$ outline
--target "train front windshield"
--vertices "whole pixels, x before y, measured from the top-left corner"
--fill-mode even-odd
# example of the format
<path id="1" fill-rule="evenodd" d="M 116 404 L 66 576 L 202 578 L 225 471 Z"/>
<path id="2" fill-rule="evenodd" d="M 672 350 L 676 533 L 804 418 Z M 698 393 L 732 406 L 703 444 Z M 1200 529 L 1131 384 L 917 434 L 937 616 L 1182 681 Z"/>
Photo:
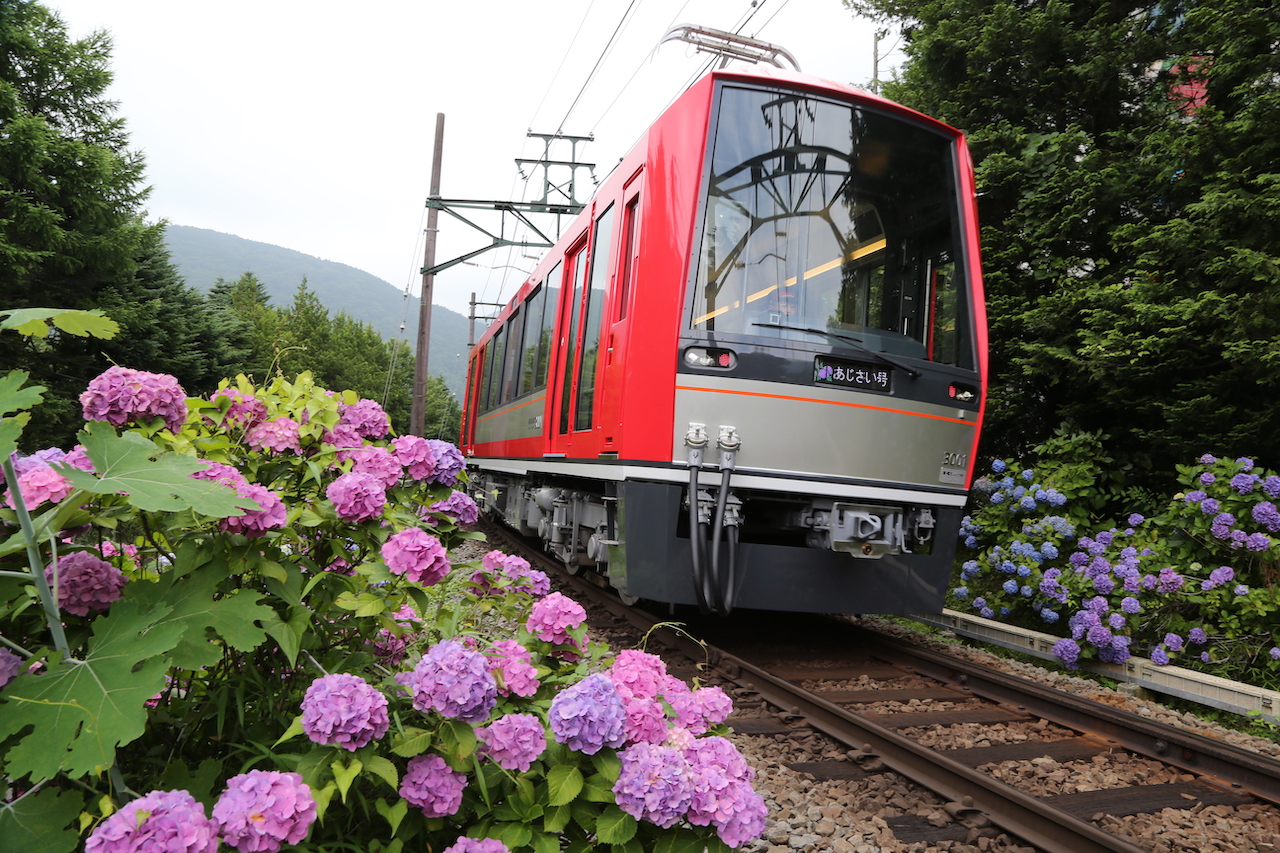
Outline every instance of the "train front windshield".
<path id="1" fill-rule="evenodd" d="M 965 285 L 954 141 L 938 131 L 874 109 L 785 91 L 749 89 L 724 84 L 712 139 L 705 216 L 690 325 L 694 332 L 773 339 L 777 345 L 804 343 L 872 350 L 971 368 L 975 363 Z"/>

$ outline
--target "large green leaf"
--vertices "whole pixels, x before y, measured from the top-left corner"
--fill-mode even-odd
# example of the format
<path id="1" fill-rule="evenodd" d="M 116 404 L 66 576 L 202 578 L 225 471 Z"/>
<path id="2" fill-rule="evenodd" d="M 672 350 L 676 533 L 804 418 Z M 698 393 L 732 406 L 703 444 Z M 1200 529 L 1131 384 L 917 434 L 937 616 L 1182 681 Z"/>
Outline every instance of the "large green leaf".
<path id="1" fill-rule="evenodd" d="M 49 331 L 47 321 L 51 320 L 56 327 L 65 332 L 82 337 L 112 338 L 119 332 L 119 324 L 96 309 L 90 310 L 34 308 L 0 311 L 0 329 L 12 329 L 29 336 L 45 336 Z"/>
<path id="2" fill-rule="evenodd" d="M 601 842 L 612 844 L 625 844 L 635 836 L 638 824 L 637 820 L 616 806 L 608 806 L 597 819 L 597 836 Z"/>
<path id="3" fill-rule="evenodd" d="M 206 516 L 220 518 L 240 514 L 240 510 L 260 508 L 255 501 L 241 497 L 233 489 L 212 481 L 192 479 L 189 475 L 208 466 L 196 458 L 162 451 L 140 434 L 129 432 L 118 435 L 104 423 L 96 423 L 80 434 L 81 441 L 98 474 L 94 475 L 65 465 L 56 467 L 75 487 L 97 494 L 126 493 L 135 507 L 147 511 L 180 511 L 190 508 Z"/>
<path id="4" fill-rule="evenodd" d="M 186 626 L 180 622 L 161 622 L 169 608 L 143 610 L 137 602 L 122 599 L 114 604 L 110 613 L 95 620 L 87 654 L 84 660 L 66 660 L 53 664 L 46 673 L 21 675 L 5 688 L 0 709 L 0 741 L 29 729 L 5 755 L 6 775 L 16 780 L 30 773 L 32 783 L 49 778 L 61 771 L 74 778 L 103 771 L 115 763 L 115 747 L 131 742 L 142 734 L 146 723 L 146 701 L 163 689 L 168 662 L 162 656 L 180 642 Z"/>
<path id="5" fill-rule="evenodd" d="M 30 417 L 28 410 L 42 402 L 42 393 L 47 390 L 42 386 L 22 387 L 30 375 L 24 371 L 14 369 L 0 379 L 0 458 L 6 458 L 17 449 L 17 441 Z M 20 413 L 12 417 L 7 416 L 14 412 Z"/>
<path id="6" fill-rule="evenodd" d="M 79 833 L 68 827 L 84 806 L 83 798 L 55 788 L 47 788 L 25 796 L 13 802 L 0 802 L 0 853 L 28 853 L 39 850 L 43 853 L 66 853 L 75 849 L 79 841 Z"/>

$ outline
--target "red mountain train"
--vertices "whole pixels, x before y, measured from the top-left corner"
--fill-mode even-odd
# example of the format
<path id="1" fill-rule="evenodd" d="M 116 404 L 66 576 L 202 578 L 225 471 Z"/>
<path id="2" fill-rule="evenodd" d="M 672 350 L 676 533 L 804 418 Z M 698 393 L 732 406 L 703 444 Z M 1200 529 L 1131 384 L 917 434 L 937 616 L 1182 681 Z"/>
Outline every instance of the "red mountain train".
<path id="1" fill-rule="evenodd" d="M 462 437 L 478 502 L 512 526 L 538 536 L 569 568 L 594 567 L 625 595 L 726 613 L 736 607 L 817 612 L 898 613 L 940 610 L 976 452 L 985 399 L 986 331 L 971 162 L 961 132 L 862 90 L 782 70 L 714 71 L 689 89 L 653 123 L 471 352 Z"/>

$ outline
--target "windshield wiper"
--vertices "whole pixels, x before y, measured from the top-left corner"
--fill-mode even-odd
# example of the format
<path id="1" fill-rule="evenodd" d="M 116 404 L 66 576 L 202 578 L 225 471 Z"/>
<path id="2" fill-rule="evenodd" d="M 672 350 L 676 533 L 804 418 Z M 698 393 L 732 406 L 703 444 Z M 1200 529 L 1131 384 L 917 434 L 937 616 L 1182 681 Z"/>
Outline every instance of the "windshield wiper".
<path id="1" fill-rule="evenodd" d="M 751 325 L 757 326 L 790 330 L 821 335 L 850 344 L 859 351 L 905 372 L 914 379 L 921 375 L 919 370 L 887 354 L 867 348 L 859 338 L 813 327 L 802 327 L 776 323 L 764 323 L 756 322 Z"/>

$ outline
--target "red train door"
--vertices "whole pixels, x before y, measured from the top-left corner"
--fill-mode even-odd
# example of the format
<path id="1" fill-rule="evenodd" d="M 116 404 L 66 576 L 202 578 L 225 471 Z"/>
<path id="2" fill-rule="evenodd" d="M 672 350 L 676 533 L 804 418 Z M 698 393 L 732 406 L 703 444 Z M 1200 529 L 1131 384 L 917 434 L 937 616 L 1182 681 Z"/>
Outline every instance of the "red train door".
<path id="1" fill-rule="evenodd" d="M 597 393 L 597 421 L 602 434 L 600 453 L 618 453 L 623 443 L 623 397 L 630 325 L 630 303 L 639 249 L 640 206 L 639 183 L 634 180 L 625 190 L 619 246 L 604 331 L 599 386 Z"/>

